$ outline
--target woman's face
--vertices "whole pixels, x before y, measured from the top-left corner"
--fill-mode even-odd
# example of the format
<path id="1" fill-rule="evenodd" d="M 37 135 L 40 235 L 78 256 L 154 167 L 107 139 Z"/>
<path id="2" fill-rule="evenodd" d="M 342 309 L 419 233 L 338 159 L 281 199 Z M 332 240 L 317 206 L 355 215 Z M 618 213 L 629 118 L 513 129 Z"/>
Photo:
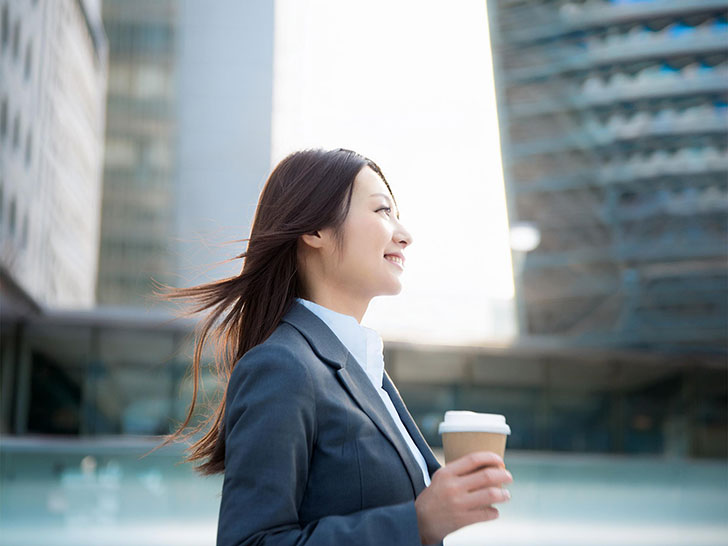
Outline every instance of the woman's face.
<path id="1" fill-rule="evenodd" d="M 399 221 L 394 203 L 384 182 L 371 168 L 365 167 L 359 172 L 354 182 L 349 212 L 341 228 L 343 233 L 343 247 L 340 253 L 331 243 L 324 255 L 325 277 L 330 286 L 348 292 L 355 297 L 369 299 L 376 296 L 396 294 L 401 291 L 400 276 L 404 269 L 404 250 L 412 241 L 412 236 Z M 333 235 L 330 231 L 325 237 L 333 242 Z"/>

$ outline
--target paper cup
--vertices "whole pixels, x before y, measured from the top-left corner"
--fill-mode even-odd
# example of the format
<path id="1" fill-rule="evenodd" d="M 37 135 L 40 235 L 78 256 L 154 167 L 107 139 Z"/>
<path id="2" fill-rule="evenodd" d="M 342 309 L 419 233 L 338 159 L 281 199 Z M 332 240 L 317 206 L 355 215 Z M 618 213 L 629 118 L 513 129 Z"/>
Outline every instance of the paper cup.
<path id="1" fill-rule="evenodd" d="M 503 415 L 495 414 L 478 413 L 467 411 L 448 411 L 445 415 L 445 420 L 439 425 L 439 432 L 442 436 L 446 464 L 468 454 L 477 451 L 491 451 L 503 458 L 505 451 L 507 437 L 511 431 Z"/>

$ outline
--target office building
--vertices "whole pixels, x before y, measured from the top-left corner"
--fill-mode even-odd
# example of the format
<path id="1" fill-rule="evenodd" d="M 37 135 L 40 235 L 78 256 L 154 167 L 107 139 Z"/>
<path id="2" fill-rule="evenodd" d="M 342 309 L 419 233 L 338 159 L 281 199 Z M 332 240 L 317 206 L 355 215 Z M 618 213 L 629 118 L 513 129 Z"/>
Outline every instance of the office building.
<path id="1" fill-rule="evenodd" d="M 0 4 L 0 264 L 5 287 L 14 286 L 12 290 L 3 290 L 1 306 L 8 310 L 18 296 L 45 307 L 91 307 L 95 300 L 107 67 L 107 45 L 100 18 L 100 1 L 40 0 L 22 2 L 3 0 Z"/>
<path id="2" fill-rule="evenodd" d="M 679 352 L 724 352 L 728 339 L 728 25 L 726 21 L 727 1 L 698 0 L 687 2 L 676 0 L 630 1 L 619 0 L 553 1 L 490 0 L 488 4 L 509 214 L 512 225 L 526 223 L 540 232 L 540 245 L 525 255 L 514 250 L 514 261 L 521 266 L 516 282 L 521 334 L 564 338 L 564 342 L 669 349 Z"/>
<path id="3" fill-rule="evenodd" d="M 240 2 L 236 0 L 220 0 L 212 4 L 191 0 L 182 0 L 179 5 L 177 128 L 176 142 L 178 151 L 175 176 L 175 234 L 173 252 L 176 259 L 175 286 L 187 286 L 238 274 L 243 263 L 239 260 L 222 264 L 244 251 L 247 244 L 238 241 L 248 237 L 259 194 L 271 168 L 273 77 L 274 2 L 259 0 Z"/>
<path id="4" fill-rule="evenodd" d="M 238 273 L 241 265 L 238 261 L 213 270 L 214 266 L 243 252 L 244 244 L 223 244 L 247 237 L 258 196 L 270 167 L 273 52 L 273 4 L 268 1 L 208 3 L 180 0 L 109 0 L 104 3 L 104 21 L 110 44 L 110 70 L 103 213 L 98 290 L 99 304 L 150 307 L 161 304 L 153 296 L 154 280 L 175 286 L 185 286 Z"/>
<path id="5" fill-rule="evenodd" d="M 103 3 L 103 20 L 109 43 L 109 84 L 107 106 L 102 221 L 97 293 L 99 304 L 144 305 L 153 287 L 151 278 L 165 283 L 171 280 L 175 264 L 170 242 L 173 236 L 174 200 L 173 176 L 175 157 L 176 37 L 177 2 L 173 0 L 108 0 Z"/>

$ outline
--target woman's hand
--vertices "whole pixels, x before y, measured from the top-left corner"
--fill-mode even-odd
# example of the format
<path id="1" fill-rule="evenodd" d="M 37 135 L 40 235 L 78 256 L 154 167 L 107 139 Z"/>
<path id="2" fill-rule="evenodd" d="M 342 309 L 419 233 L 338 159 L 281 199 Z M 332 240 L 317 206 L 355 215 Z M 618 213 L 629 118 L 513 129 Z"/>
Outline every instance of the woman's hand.
<path id="1" fill-rule="evenodd" d="M 498 510 L 490 505 L 510 500 L 510 493 L 499 485 L 512 482 L 512 476 L 505 468 L 502 458 L 495 453 L 481 451 L 464 456 L 441 468 L 433 475 L 431 485 L 421 492 L 415 501 L 420 536 L 422 544 L 431 544 L 439 542 L 448 534 L 462 527 L 478 522 L 496 519 L 499 515 Z"/>

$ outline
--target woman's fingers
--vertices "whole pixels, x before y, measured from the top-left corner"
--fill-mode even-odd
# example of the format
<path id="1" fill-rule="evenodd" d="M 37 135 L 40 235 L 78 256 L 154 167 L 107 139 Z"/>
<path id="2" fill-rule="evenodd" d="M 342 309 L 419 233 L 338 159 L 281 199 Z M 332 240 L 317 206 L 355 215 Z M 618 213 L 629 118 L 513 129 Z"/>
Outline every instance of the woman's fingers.
<path id="1" fill-rule="evenodd" d="M 480 451 L 468 454 L 446 465 L 444 468 L 453 473 L 460 476 L 469 474 L 479 468 L 489 466 L 496 466 L 505 467 L 503 459 L 494 452 Z"/>
<path id="2" fill-rule="evenodd" d="M 471 510 L 476 510 L 485 507 L 490 507 L 490 505 L 500 503 L 506 502 L 510 500 L 510 492 L 506 489 L 498 487 L 489 487 L 477 490 L 469 493 L 466 498 L 466 503 Z"/>
<path id="3" fill-rule="evenodd" d="M 493 504 L 507 501 L 510 497 L 509 492 L 501 488 L 500 484 L 512 482 L 512 477 L 505 469 L 502 458 L 493 452 L 475 452 L 458 459 L 437 470 L 432 477 L 431 485 L 422 491 L 415 501 L 415 506 L 422 542 L 426 544 L 439 541 L 448 534 L 466 525 L 473 523 L 496 519 L 500 514 Z"/>
<path id="4" fill-rule="evenodd" d="M 491 506 L 482 506 L 468 512 L 464 523 L 467 525 L 493 520 L 499 518 L 499 510 Z"/>
<path id="5" fill-rule="evenodd" d="M 491 506 L 487 506 L 482 509 L 486 517 L 482 517 L 477 521 L 489 521 L 498 518 L 499 514 L 498 509 Z"/>
<path id="6" fill-rule="evenodd" d="M 492 466 L 478 469 L 471 473 L 460 477 L 461 482 L 467 491 L 471 491 L 481 489 L 487 487 L 510 483 L 513 481 L 512 475 L 506 469 Z"/>

